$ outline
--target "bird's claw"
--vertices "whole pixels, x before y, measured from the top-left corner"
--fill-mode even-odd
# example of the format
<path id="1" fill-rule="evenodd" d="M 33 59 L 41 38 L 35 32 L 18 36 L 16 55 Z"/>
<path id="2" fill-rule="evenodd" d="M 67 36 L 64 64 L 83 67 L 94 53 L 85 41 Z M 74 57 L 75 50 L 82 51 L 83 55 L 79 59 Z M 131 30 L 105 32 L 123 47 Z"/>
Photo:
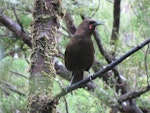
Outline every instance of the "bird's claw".
<path id="1" fill-rule="evenodd" d="M 90 78 L 91 83 L 92 81 L 93 74 L 90 74 L 89 76 Z"/>
<path id="2" fill-rule="evenodd" d="M 68 85 L 65 89 L 64 87 L 64 90 L 67 94 L 69 92 L 70 88 L 71 85 Z M 70 91 L 71 95 L 73 95 L 72 90 L 71 93 Z"/>

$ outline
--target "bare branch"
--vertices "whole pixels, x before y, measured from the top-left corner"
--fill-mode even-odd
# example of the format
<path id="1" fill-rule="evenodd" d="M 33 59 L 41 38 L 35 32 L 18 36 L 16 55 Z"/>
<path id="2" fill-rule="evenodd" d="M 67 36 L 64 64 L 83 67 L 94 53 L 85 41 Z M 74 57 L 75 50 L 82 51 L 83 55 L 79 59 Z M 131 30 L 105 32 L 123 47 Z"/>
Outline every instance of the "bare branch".
<path id="1" fill-rule="evenodd" d="M 130 92 L 125 94 L 120 97 L 118 101 L 119 103 L 130 99 L 136 98 L 149 91 L 150 91 L 150 85 L 149 85 L 145 87 L 136 91 Z"/>
<path id="2" fill-rule="evenodd" d="M 146 51 L 144 61 L 145 59 L 145 67 L 147 78 L 147 83 L 149 86 L 149 77 L 148 70 L 148 66 L 147 62 L 149 62 L 147 60 L 149 48 L 150 45 L 148 43 L 147 50 Z"/>
<path id="3" fill-rule="evenodd" d="M 14 74 L 22 77 L 28 80 L 29 78 L 26 76 L 20 73 L 13 71 L 9 71 Z"/>
<path id="4" fill-rule="evenodd" d="M 120 20 L 120 10 L 121 0 L 114 0 L 114 12 L 112 13 L 114 13 L 113 17 L 114 15 L 113 20 L 113 25 L 111 37 L 111 40 L 115 40 L 118 39 L 119 30 Z"/>
<path id="5" fill-rule="evenodd" d="M 6 16 L 5 15 L 1 15 L 0 18 L 0 23 L 2 24 L 15 34 L 17 37 L 21 37 L 24 43 L 26 44 L 31 48 L 32 45 L 31 40 L 31 39 L 28 34 L 24 31 L 23 31 L 21 26 L 17 23 L 12 20 Z"/>
<path id="6" fill-rule="evenodd" d="M 96 73 L 95 73 L 91 76 L 90 76 L 87 78 L 83 80 L 71 85 L 72 86 L 65 87 L 67 88 L 63 90 L 58 94 L 54 97 L 54 101 L 56 98 L 56 100 L 70 92 L 76 89 L 90 81 L 96 79 L 98 77 L 102 77 L 102 75 L 112 69 L 117 65 L 123 61 L 128 57 L 134 53 L 142 48 L 150 42 L 150 38 L 149 38 L 136 47 L 132 49 L 128 52 L 116 60 L 106 66 L 106 68 L 102 69 L 104 70 L 99 71 Z"/>
<path id="7" fill-rule="evenodd" d="M 54 60 L 55 64 L 55 69 L 57 74 L 61 77 L 68 81 L 72 80 L 71 79 L 71 75 L 72 77 L 71 72 L 68 71 L 62 62 L 61 62 L 55 58 L 55 62 Z M 87 87 L 87 90 L 93 90 L 98 86 L 92 82 L 90 82 L 86 84 L 82 87 Z"/>
<path id="8" fill-rule="evenodd" d="M 2 58 L 4 58 L 10 55 L 12 55 L 16 53 L 18 53 L 24 50 L 21 49 L 19 48 L 12 50 L 7 53 L 3 54 Z"/>
<path id="9" fill-rule="evenodd" d="M 60 90 L 63 90 L 63 86 L 61 82 L 62 81 L 59 81 L 56 77 L 55 81 L 60 85 L 58 86 L 62 89 Z M 68 108 L 68 104 L 66 99 L 65 96 L 63 98 L 65 102 L 66 109 L 66 113 L 69 113 Z"/>
<path id="10" fill-rule="evenodd" d="M 69 35 L 73 35 L 74 34 L 76 30 L 76 26 L 75 25 L 72 17 L 70 13 L 66 13 L 64 20 L 65 19 L 66 26 L 68 30 L 66 31 L 69 31 Z"/>
<path id="11" fill-rule="evenodd" d="M 0 79 L 0 83 L 5 85 L 5 87 L 14 92 L 22 96 L 26 96 L 26 94 L 18 90 L 18 89 L 11 85 L 1 80 Z"/>
<path id="12" fill-rule="evenodd" d="M 93 34 L 94 38 L 95 39 L 100 52 L 108 63 L 111 63 L 113 59 L 112 59 L 111 55 L 107 54 L 109 53 L 105 51 L 102 45 L 101 39 L 99 34 L 97 30 L 96 28 Z"/>
<path id="13" fill-rule="evenodd" d="M 91 16 L 92 18 L 94 16 L 99 9 L 100 7 L 100 0 L 98 0 L 98 5 L 96 9 Z"/>

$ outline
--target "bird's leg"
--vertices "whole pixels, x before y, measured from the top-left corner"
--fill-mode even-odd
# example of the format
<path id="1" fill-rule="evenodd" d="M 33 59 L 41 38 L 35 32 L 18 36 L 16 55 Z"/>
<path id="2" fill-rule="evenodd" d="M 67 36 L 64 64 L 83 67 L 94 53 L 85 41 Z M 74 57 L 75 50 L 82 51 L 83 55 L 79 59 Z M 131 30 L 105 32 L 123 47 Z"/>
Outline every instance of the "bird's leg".
<path id="1" fill-rule="evenodd" d="M 73 74 L 71 78 L 70 85 L 68 86 L 71 86 L 74 78 L 74 76 Z M 66 87 L 66 92 L 68 92 L 68 89 Z M 71 95 L 73 95 L 72 91 L 71 90 Z"/>
<path id="2" fill-rule="evenodd" d="M 88 75 L 90 76 L 90 80 L 92 84 L 92 80 L 93 74 Z"/>
<path id="3" fill-rule="evenodd" d="M 72 83 L 74 78 L 74 75 L 72 75 L 70 83 L 70 87 Z"/>
<path id="4" fill-rule="evenodd" d="M 91 71 L 87 71 L 89 74 L 90 80 L 92 84 L 92 76 L 94 75 L 89 72 Z"/>

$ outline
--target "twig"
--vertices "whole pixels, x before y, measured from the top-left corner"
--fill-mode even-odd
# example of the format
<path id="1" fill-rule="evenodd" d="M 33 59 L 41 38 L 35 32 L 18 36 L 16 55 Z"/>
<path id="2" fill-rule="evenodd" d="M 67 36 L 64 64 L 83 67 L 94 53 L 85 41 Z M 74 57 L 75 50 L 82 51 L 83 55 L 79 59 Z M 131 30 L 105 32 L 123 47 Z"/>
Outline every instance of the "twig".
<path id="1" fill-rule="evenodd" d="M 76 27 L 74 23 L 73 19 L 70 13 L 67 12 L 64 19 L 66 24 L 67 30 L 70 32 L 67 34 L 71 35 L 75 35 L 74 34 L 76 31 Z"/>
<path id="2" fill-rule="evenodd" d="M 149 43 L 146 50 L 145 59 L 144 57 L 145 63 L 145 67 L 147 78 L 147 83 L 149 86 L 149 80 L 148 67 L 147 60 L 149 49 Z"/>
<path id="3" fill-rule="evenodd" d="M 64 26 L 60 26 L 63 30 L 67 32 L 69 35 L 70 37 L 70 33 Z"/>
<path id="4" fill-rule="evenodd" d="M 15 36 L 11 35 L 0 34 L 0 37 L 6 37 L 15 38 Z"/>
<path id="5" fill-rule="evenodd" d="M 114 3 L 114 1 L 112 0 L 105 0 L 110 3 Z"/>
<path id="6" fill-rule="evenodd" d="M 28 64 L 30 64 L 30 62 L 27 58 L 28 55 L 27 55 L 26 51 L 24 51 L 25 59 Z"/>
<path id="7" fill-rule="evenodd" d="M 100 6 L 100 0 L 98 0 L 98 6 L 95 11 L 91 16 L 92 17 L 95 15 L 98 10 Z"/>
<path id="8" fill-rule="evenodd" d="M 63 87 L 61 81 L 60 83 L 60 79 L 59 81 L 56 77 L 55 80 L 59 85 L 62 91 L 63 89 Z M 65 102 L 66 109 L 66 113 L 69 113 L 68 109 L 68 105 L 67 101 L 65 97 L 63 97 L 63 98 Z"/>
<path id="9" fill-rule="evenodd" d="M 84 84 L 88 82 L 97 78 L 98 77 L 102 77 L 102 73 L 103 74 L 110 70 L 117 65 L 123 61 L 128 57 L 134 53 L 142 48 L 149 43 L 150 43 L 150 38 L 148 38 L 148 39 L 144 41 L 139 45 L 132 49 L 128 52 L 113 62 L 107 65 L 106 68 L 102 69 L 104 70 L 97 71 L 99 72 L 92 74 L 94 75 L 87 77 L 89 78 L 86 78 L 83 80 L 71 85 L 72 86 L 69 86 L 64 89 L 58 94 L 54 97 L 54 101 L 55 99 L 57 100 L 68 93 L 78 88 Z"/>
<path id="10" fill-rule="evenodd" d="M 145 93 L 148 91 L 150 91 L 150 85 L 147 86 L 139 90 L 127 93 L 121 96 L 118 101 L 120 103 L 127 100 L 131 99 L 136 98 Z"/>
<path id="11" fill-rule="evenodd" d="M 24 31 L 23 26 L 18 17 L 16 11 L 15 7 L 12 7 L 15 17 L 18 23 L 21 27 L 22 31 Z"/>
<path id="12" fill-rule="evenodd" d="M 26 79 L 30 79 L 29 78 L 22 74 L 14 71 L 9 71 L 12 73 L 16 75 L 18 75 Z"/>
<path id="13" fill-rule="evenodd" d="M 21 37 L 21 38 L 25 44 L 26 44 L 31 48 L 32 47 L 31 38 L 32 37 L 28 37 L 30 36 L 25 32 L 23 32 L 21 26 L 17 23 L 12 20 L 6 16 L 4 15 L 0 15 L 0 23 L 2 24 L 15 34 L 18 38 Z"/>
<path id="14" fill-rule="evenodd" d="M 3 58 L 4 58 L 12 54 L 18 53 L 23 50 L 19 48 L 18 48 L 16 49 L 15 49 L 11 51 L 9 51 L 9 52 L 4 54 L 2 57 Z"/>
<path id="15" fill-rule="evenodd" d="M 102 45 L 101 39 L 99 34 L 96 28 L 95 31 L 93 33 L 94 39 L 95 39 L 100 52 L 103 56 L 107 62 L 107 63 L 111 63 L 113 60 L 111 56 L 112 55 L 107 54 L 109 53 L 105 51 Z"/>
<path id="16" fill-rule="evenodd" d="M 13 86 L 1 80 L 0 79 L 0 83 L 4 84 L 8 89 L 22 96 L 26 96 L 26 94 L 18 90 L 16 90 L 18 89 Z"/>
<path id="17" fill-rule="evenodd" d="M 117 39 L 118 39 L 119 30 L 120 20 L 120 10 L 121 0 L 114 0 L 114 5 L 113 10 L 114 8 L 113 15 L 113 26 L 112 30 L 111 39 L 113 41 Z M 112 41 L 112 43 L 113 43 L 113 42 Z"/>
<path id="18" fill-rule="evenodd" d="M 71 72 L 68 71 L 63 63 L 56 58 L 54 60 L 56 73 L 61 77 L 64 79 L 66 79 L 68 81 L 72 80 L 71 79 Z M 90 82 L 86 84 L 82 87 L 87 87 L 87 90 L 94 90 L 97 86 L 94 82 Z"/>

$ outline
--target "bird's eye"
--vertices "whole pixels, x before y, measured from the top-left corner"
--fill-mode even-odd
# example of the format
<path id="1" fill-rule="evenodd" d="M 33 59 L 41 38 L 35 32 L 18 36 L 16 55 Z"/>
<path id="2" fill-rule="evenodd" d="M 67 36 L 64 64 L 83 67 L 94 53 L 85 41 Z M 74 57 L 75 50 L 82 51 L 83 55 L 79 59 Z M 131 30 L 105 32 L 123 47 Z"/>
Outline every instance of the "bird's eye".
<path id="1" fill-rule="evenodd" d="M 96 23 L 94 21 L 90 21 L 89 24 L 89 29 L 93 29 L 94 28 L 93 24 Z"/>
<path id="2" fill-rule="evenodd" d="M 93 29 L 93 25 L 91 23 L 89 26 L 89 29 Z"/>

